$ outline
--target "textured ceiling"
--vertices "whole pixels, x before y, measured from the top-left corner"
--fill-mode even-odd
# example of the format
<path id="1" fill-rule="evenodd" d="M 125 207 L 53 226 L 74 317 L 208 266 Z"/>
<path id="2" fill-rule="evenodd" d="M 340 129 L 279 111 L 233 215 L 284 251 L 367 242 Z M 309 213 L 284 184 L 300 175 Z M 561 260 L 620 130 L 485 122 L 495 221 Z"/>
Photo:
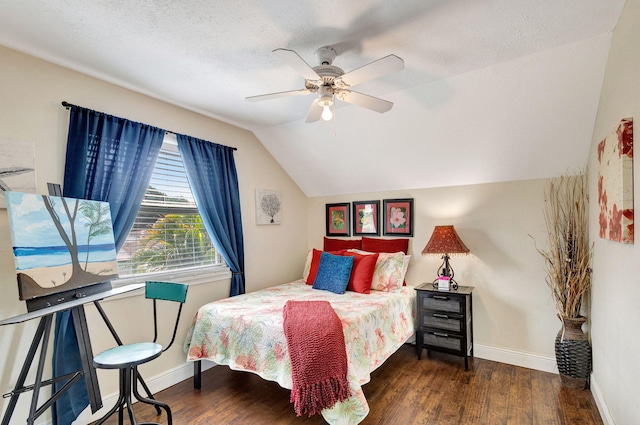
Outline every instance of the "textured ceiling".
<path id="1" fill-rule="evenodd" d="M 519 131 L 509 125 L 539 110 L 538 90 L 548 90 L 549 102 L 544 109 L 551 117 L 566 113 L 567 106 L 577 102 L 579 110 L 566 114 L 589 144 L 610 35 L 622 10 L 625 0 L 415 0 L 305 1 L 117 0 L 88 2 L 79 0 L 0 0 L 0 44 L 254 131 L 254 133 L 309 196 L 544 177 L 585 161 L 585 154 L 572 162 L 552 161 L 548 167 L 538 167 L 554 144 L 513 152 L 513 137 L 497 138 L 502 124 L 506 133 Z M 304 79 L 270 52 L 276 48 L 293 49 L 312 66 L 317 65 L 313 51 L 324 45 L 332 45 L 339 54 L 333 63 L 347 72 L 391 53 L 405 60 L 405 70 L 357 86 L 358 91 L 395 102 L 392 110 L 382 115 L 353 105 L 338 104 L 335 122 L 303 123 L 313 96 L 301 96 L 254 103 L 244 102 L 246 96 L 303 88 Z M 504 88 L 481 94 L 495 113 L 493 117 L 479 102 L 474 112 L 464 106 L 478 102 L 478 91 L 503 81 L 517 92 L 526 104 L 518 104 L 519 114 L 511 120 L 500 99 L 491 99 L 492 94 L 509 97 Z M 559 155 L 576 150 L 575 140 L 555 140 L 570 145 L 558 148 Z M 573 87 L 569 74 L 578 72 L 577 82 L 597 87 Z M 533 117 L 532 128 L 519 130 L 537 131 L 544 117 Z M 444 179 L 442 168 L 450 171 L 455 157 L 454 179 Z M 483 154 L 492 159 L 483 170 L 476 164 Z M 539 73 L 546 81 L 538 87 L 534 81 Z M 444 140 L 446 134 L 458 134 L 456 141 Z M 389 161 L 390 152 L 400 153 L 396 161 Z M 529 80 L 516 83 L 516 75 L 526 76 Z M 486 120 L 478 120 L 478 112 L 489 114 Z"/>

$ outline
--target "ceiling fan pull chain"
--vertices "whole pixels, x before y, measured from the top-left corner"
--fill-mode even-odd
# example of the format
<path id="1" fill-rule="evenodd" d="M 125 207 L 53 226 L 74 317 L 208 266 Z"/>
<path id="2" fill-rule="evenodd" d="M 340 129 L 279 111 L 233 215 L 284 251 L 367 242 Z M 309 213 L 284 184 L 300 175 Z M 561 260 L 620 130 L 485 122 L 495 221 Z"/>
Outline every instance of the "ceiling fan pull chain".
<path id="1" fill-rule="evenodd" d="M 334 100 L 333 107 L 333 122 L 334 128 L 333 137 L 335 138 L 337 137 L 337 133 L 336 116 L 336 103 Z"/>

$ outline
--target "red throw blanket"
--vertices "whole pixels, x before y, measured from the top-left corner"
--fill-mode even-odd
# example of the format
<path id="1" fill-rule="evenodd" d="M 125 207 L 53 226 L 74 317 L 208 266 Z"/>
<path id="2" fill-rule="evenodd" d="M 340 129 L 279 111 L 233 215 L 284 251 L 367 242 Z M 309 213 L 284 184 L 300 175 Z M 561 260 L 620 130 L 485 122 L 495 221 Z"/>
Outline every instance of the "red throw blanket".
<path id="1" fill-rule="evenodd" d="M 293 386 L 290 399 L 298 416 L 305 414 L 311 416 L 350 397 L 350 390 L 347 376 L 348 366 L 342 324 L 328 301 L 295 301 L 289 300 L 283 309 L 284 327 L 291 362 Z"/>

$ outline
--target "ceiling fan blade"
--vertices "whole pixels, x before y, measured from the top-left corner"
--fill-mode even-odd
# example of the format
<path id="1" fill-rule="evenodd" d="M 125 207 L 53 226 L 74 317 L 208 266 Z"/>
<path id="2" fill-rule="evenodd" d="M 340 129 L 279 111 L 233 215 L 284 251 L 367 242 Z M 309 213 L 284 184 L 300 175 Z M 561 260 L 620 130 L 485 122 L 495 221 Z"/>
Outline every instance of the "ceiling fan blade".
<path id="1" fill-rule="evenodd" d="M 306 95 L 312 93 L 312 91 L 308 89 L 301 89 L 299 90 L 287 91 L 283 92 L 279 92 L 261 95 L 246 97 L 245 101 L 249 102 L 253 102 L 273 99 L 277 98 L 293 96 L 300 95 Z"/>
<path id="2" fill-rule="evenodd" d="M 340 81 L 335 84 L 340 85 L 340 82 L 347 86 L 352 86 L 395 72 L 402 70 L 404 67 L 404 61 L 396 55 L 391 54 L 347 73 L 335 80 Z"/>
<path id="3" fill-rule="evenodd" d="M 296 52 L 291 50 L 279 48 L 274 50 L 273 49 L 273 53 L 286 63 L 305 78 L 307 80 L 321 80 L 321 77 L 314 71 L 312 67 L 305 62 Z"/>
<path id="4" fill-rule="evenodd" d="M 338 94 L 338 98 L 343 101 L 363 107 L 377 112 L 382 113 L 389 111 L 392 107 L 393 103 L 385 100 L 353 91 L 347 90 L 343 90 Z"/>
<path id="5" fill-rule="evenodd" d="M 316 121 L 320 120 L 323 110 L 323 109 L 319 104 L 319 98 L 318 98 L 313 101 L 313 102 L 308 112 L 307 116 L 305 120 L 306 123 L 316 122 Z"/>

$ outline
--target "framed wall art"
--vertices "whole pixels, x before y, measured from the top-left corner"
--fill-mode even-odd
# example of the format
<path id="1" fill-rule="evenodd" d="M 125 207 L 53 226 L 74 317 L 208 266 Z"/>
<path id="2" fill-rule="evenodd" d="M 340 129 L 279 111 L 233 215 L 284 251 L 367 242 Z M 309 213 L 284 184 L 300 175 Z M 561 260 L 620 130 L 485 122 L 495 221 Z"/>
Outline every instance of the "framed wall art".
<path id="1" fill-rule="evenodd" d="M 383 200 L 383 234 L 385 235 L 406 236 L 413 237 L 413 198 L 409 199 L 387 199 Z"/>
<path id="2" fill-rule="evenodd" d="M 377 201 L 355 201 L 352 203 L 353 207 L 353 236 L 372 235 L 380 235 L 379 222 L 379 213 L 380 201 L 376 200 Z"/>
<path id="3" fill-rule="evenodd" d="M 598 176 L 599 236 L 602 238 L 624 243 L 634 243 L 634 213 L 633 190 L 633 118 L 626 118 L 621 120 L 617 127 L 603 140 L 597 145 Z"/>
<path id="4" fill-rule="evenodd" d="M 36 193 L 35 159 L 35 146 L 33 142 L 29 142 L 0 138 L 0 208 L 6 208 L 6 202 L 5 193 L 9 191 Z"/>
<path id="5" fill-rule="evenodd" d="M 279 191 L 264 189 L 256 189 L 256 221 L 258 225 L 266 225 L 281 224 L 282 220 L 282 193 Z"/>
<path id="6" fill-rule="evenodd" d="M 350 236 L 350 203 L 337 203 L 335 204 L 326 204 L 326 236 Z"/>

